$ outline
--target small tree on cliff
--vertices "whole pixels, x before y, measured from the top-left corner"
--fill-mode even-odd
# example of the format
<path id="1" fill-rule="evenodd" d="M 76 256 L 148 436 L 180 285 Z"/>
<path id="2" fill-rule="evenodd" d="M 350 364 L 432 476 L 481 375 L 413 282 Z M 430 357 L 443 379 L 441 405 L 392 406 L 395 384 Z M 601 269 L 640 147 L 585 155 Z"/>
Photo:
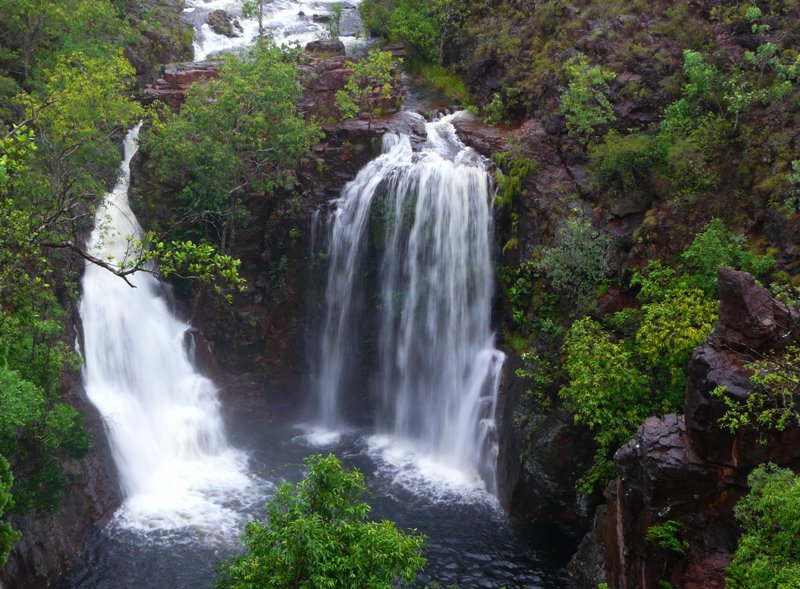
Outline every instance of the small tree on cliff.
<path id="1" fill-rule="evenodd" d="M 366 491 L 363 475 L 356 470 L 345 470 L 336 456 L 314 455 L 305 460 L 308 471 L 305 479 L 296 484 L 284 483 L 278 489 L 275 496 L 266 506 L 267 522 L 255 521 L 249 523 L 244 534 L 246 554 L 234 557 L 221 568 L 221 576 L 216 583 L 217 589 L 286 589 L 300 587 L 311 589 L 388 589 L 413 581 L 425 561 L 420 553 L 425 537 L 401 532 L 391 521 L 374 522 L 366 520 L 370 508 L 362 499 Z"/>
<path id="2" fill-rule="evenodd" d="M 338 91 L 336 95 L 336 105 L 344 119 L 351 118 L 362 112 L 367 113 L 369 130 L 375 117 L 381 114 L 383 105 L 392 99 L 392 92 L 394 76 L 393 72 L 397 64 L 389 51 L 371 50 L 366 58 L 352 64 L 352 73 L 346 83 L 344 90 Z"/>

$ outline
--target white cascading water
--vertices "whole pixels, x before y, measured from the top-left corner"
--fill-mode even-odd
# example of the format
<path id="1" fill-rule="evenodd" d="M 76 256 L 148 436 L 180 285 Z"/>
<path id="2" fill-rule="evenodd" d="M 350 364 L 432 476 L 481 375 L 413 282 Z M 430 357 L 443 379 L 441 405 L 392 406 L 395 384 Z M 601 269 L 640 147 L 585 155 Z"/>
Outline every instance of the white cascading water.
<path id="1" fill-rule="evenodd" d="M 243 18 L 242 13 L 243 0 L 187 0 L 185 12 L 194 19 L 197 30 L 194 41 L 195 61 L 201 61 L 218 52 L 239 48 L 253 43 L 258 35 L 258 22 L 256 18 Z M 266 0 L 264 4 L 264 25 L 266 32 L 278 44 L 291 44 L 296 43 L 302 46 L 311 41 L 325 37 L 328 33 L 326 17 L 340 0 Z M 213 10 L 225 10 L 239 22 L 242 31 L 236 31 L 236 36 L 229 37 L 215 33 L 205 21 L 207 14 Z M 340 38 L 347 47 L 355 45 L 358 41 L 353 32 L 344 30 Z M 345 5 L 345 11 L 355 10 L 360 1 L 352 0 Z M 350 21 L 346 13 L 343 19 L 343 24 Z"/>
<path id="2" fill-rule="evenodd" d="M 412 444 L 415 451 L 451 468 L 481 476 L 488 490 L 494 493 L 497 446 L 494 417 L 497 391 L 504 354 L 494 348 L 494 335 L 491 329 L 491 304 L 494 276 L 491 260 L 492 195 L 489 177 L 479 156 L 458 139 L 452 121 L 457 114 L 426 124 L 427 142 L 420 151 L 413 151 L 409 136 L 385 135 L 383 154 L 368 164 L 343 191 L 331 220 L 325 321 L 320 346 L 320 365 L 315 383 L 322 429 L 335 430 L 343 427 L 343 398 L 356 347 L 359 299 L 370 230 L 376 214 L 382 217 L 384 237 L 380 274 L 380 338 L 378 430 Z"/>
<path id="3" fill-rule="evenodd" d="M 88 263 L 82 282 L 83 292 L 80 310 L 84 333 L 84 378 L 87 395 L 103 416 L 118 470 L 125 499 L 117 519 L 127 528 L 165 531 L 190 529 L 216 536 L 234 533 L 240 520 L 235 507 L 249 496 L 253 484 L 246 473 L 247 457 L 227 444 L 215 385 L 195 370 L 186 348 L 189 325 L 173 316 L 163 295 L 163 287 L 152 274 L 140 271 L 128 277 L 135 289 L 109 271 Z M 107 195 L 96 213 L 96 226 L 90 238 L 89 251 L 97 257 L 118 264 L 142 232 L 128 204 L 130 162 L 135 152 L 139 125 L 127 134 L 120 180 L 112 192 Z"/>

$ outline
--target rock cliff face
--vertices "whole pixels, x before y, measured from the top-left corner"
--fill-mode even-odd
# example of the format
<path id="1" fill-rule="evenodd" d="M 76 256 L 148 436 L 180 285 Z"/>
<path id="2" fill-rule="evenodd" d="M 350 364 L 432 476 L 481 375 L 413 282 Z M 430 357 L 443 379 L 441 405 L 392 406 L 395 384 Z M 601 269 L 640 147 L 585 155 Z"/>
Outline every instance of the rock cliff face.
<path id="1" fill-rule="evenodd" d="M 154 81 L 145 87 L 145 103 L 151 103 L 157 100 L 166 104 L 174 110 L 179 110 L 185 99 L 186 93 L 192 84 L 201 80 L 215 79 L 219 77 L 219 61 L 205 61 L 203 62 L 184 62 L 167 64 L 162 67 L 160 76 Z"/>
<path id="2" fill-rule="evenodd" d="M 688 369 L 685 415 L 648 419 L 630 442 L 616 453 L 617 477 L 607 489 L 608 519 L 598 530 L 607 555 L 607 577 L 609 585 L 617 589 L 656 589 L 661 579 L 684 589 L 723 588 L 725 568 L 736 545 L 739 531 L 733 516 L 733 506 L 746 491 L 746 475 L 758 464 L 768 460 L 782 466 L 800 469 L 800 427 L 774 433 L 745 430 L 735 436 L 719 428 L 718 420 L 725 410 L 724 401 L 711 393 L 718 386 L 725 387 L 732 397 L 745 398 L 752 388 L 745 365 L 753 360 L 773 355 L 790 341 L 798 319 L 786 306 L 776 300 L 747 273 L 720 268 L 718 275 L 720 295 L 720 319 L 707 341 L 693 352 Z M 665 550 L 645 540 L 647 530 L 670 520 L 680 522 L 687 547 L 685 555 Z"/>

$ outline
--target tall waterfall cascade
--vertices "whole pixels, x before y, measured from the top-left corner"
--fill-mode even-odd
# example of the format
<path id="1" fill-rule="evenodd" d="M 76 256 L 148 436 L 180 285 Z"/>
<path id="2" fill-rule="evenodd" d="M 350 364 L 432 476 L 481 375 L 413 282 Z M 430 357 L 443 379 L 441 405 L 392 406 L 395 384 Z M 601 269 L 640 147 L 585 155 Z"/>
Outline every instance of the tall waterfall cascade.
<path id="1" fill-rule="evenodd" d="M 87 395 L 103 416 L 125 499 L 117 518 L 127 527 L 146 530 L 200 529 L 216 534 L 233 531 L 238 520 L 234 504 L 248 495 L 252 483 L 246 473 L 247 457 L 227 444 L 215 385 L 195 370 L 187 346 L 190 326 L 173 315 L 165 299 L 163 287 L 152 274 L 140 271 L 129 276 L 133 289 L 119 277 L 96 265 L 88 264 L 82 281 L 83 293 L 80 309 L 84 332 L 84 379 Z M 129 205 L 130 162 L 137 148 L 138 126 L 127 134 L 120 179 L 113 191 L 107 195 L 96 213 L 96 226 L 90 237 L 89 252 L 113 264 L 124 260 L 133 242 L 141 237 L 141 229 Z"/>
<path id="2" fill-rule="evenodd" d="M 378 431 L 411 444 L 417 452 L 447 466 L 482 477 L 488 491 L 494 492 L 497 449 L 495 418 L 496 397 L 504 355 L 495 349 L 490 317 L 494 278 L 491 256 L 492 202 L 491 182 L 480 156 L 460 141 L 453 125 L 455 114 L 426 124 L 427 142 L 416 151 L 407 135 L 386 134 L 381 155 L 368 164 L 342 192 L 329 223 L 328 268 L 324 316 L 315 384 L 320 428 L 333 432 L 345 426 L 346 392 L 353 388 L 353 363 L 359 343 L 359 323 L 364 321 L 364 288 L 376 290 L 376 308 L 366 312 L 376 314 L 379 332 L 377 377 L 374 382 Z M 363 285 L 369 251 L 383 249 L 373 285 Z"/>

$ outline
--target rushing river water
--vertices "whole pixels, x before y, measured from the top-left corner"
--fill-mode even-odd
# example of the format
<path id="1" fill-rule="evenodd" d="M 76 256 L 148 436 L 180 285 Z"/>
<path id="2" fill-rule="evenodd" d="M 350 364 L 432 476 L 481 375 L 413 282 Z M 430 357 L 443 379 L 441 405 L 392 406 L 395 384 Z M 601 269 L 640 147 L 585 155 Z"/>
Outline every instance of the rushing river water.
<path id="1" fill-rule="evenodd" d="M 289 420 L 262 427 L 253 423 L 229 423 L 232 442 L 249 454 L 252 475 L 261 480 L 266 501 L 272 487 L 284 480 L 298 480 L 303 457 L 316 452 L 336 452 L 348 466 L 356 466 L 365 473 L 374 517 L 394 520 L 403 529 L 414 529 L 427 535 L 425 554 L 429 560 L 419 584 L 435 579 L 445 588 L 456 583 L 459 587 L 566 588 L 569 584 L 561 571 L 572 547 L 558 532 L 548 527 L 516 524 L 510 521 L 497 506 L 493 498 L 454 472 L 441 471 L 417 461 L 401 447 L 386 447 L 387 440 L 361 430 L 352 430 L 330 446 L 316 446 Z M 92 537 L 82 566 L 61 589 L 200 589 L 213 586 L 213 569 L 219 560 L 233 553 L 236 548 L 235 537 L 210 536 L 202 530 L 185 529 L 182 533 L 141 532 L 113 523 Z M 258 516 L 261 510 L 253 508 L 249 515 Z"/>

